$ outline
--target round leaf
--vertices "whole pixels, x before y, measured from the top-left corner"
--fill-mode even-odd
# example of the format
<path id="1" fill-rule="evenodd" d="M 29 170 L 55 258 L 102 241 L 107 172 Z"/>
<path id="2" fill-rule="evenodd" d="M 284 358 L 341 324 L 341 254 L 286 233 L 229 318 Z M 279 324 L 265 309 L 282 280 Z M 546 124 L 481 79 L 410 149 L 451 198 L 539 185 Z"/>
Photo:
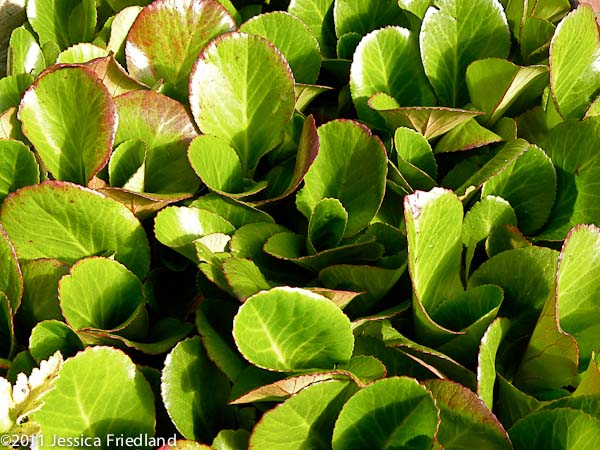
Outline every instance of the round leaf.
<path id="1" fill-rule="evenodd" d="M 224 140 L 214 136 L 202 135 L 193 140 L 188 149 L 188 157 L 193 168 L 202 181 L 212 190 L 219 193 L 228 194 L 237 194 L 243 192 L 245 187 L 243 177 L 241 162 L 235 150 Z"/>
<path id="2" fill-rule="evenodd" d="M 88 69 L 81 67 L 66 67 L 56 66 L 42 74 L 26 92 L 22 99 L 19 111 L 19 118 L 23 124 L 23 132 L 32 143 L 49 172 L 58 180 L 70 181 L 84 185 L 107 164 L 114 140 L 118 118 L 114 102 L 105 85 Z"/>
<path id="3" fill-rule="evenodd" d="M 402 377 L 394 377 L 374 382 L 354 395 L 344 406 L 337 420 L 333 435 L 332 446 L 334 450 L 405 448 L 424 450 L 430 450 L 439 422 L 438 409 L 428 390 L 413 379 Z"/>
<path id="4" fill-rule="evenodd" d="M 398 27 L 388 27 L 372 32 L 363 38 L 355 51 L 351 68 L 350 87 L 352 97 L 360 119 L 368 122 L 380 128 L 384 127 L 385 123 L 378 113 L 373 111 L 368 105 L 369 98 L 375 94 L 382 92 L 389 95 L 395 99 L 399 106 L 433 106 L 436 102 L 436 98 L 426 77 L 419 55 L 419 50 L 416 39 L 409 30 Z"/>
<path id="5" fill-rule="evenodd" d="M 245 358 L 257 366 L 277 371 L 289 371 L 311 369 L 331 369 L 337 363 L 346 362 L 350 359 L 354 342 L 349 319 L 330 301 L 324 297 L 305 290 L 287 287 L 281 287 L 257 294 L 247 300 L 240 309 L 234 321 L 233 333 L 238 348 Z"/>
<path id="6" fill-rule="evenodd" d="M 291 118 L 294 111 L 294 80 L 289 65 L 275 47 L 263 38 L 240 33 L 231 33 L 216 39 L 204 49 L 194 66 L 190 80 L 190 103 L 195 120 L 202 132 L 223 138 L 235 149 L 241 160 L 244 173 L 248 175 L 253 172 L 260 158 L 280 142 L 284 128 Z M 262 69 L 259 71 L 253 70 L 258 66 Z"/>
<path id="7" fill-rule="evenodd" d="M 188 82 L 193 63 L 200 52 L 211 40 L 221 34 L 235 30 L 236 23 L 219 2 L 212 0 L 156 0 L 141 11 L 128 34 L 125 48 L 128 69 L 132 76 L 148 86 L 153 86 L 162 79 L 164 83 L 164 93 L 181 101 L 188 99 Z"/>
<path id="8" fill-rule="evenodd" d="M 83 257 L 97 255 L 112 256 L 131 270 L 139 277 L 143 278 L 149 269 L 149 248 L 145 232 L 138 220 L 126 207 L 93 191 L 70 183 L 51 181 L 24 188 L 10 195 L 5 201 L 0 212 L 0 221 L 13 242 L 18 256 L 22 261 L 43 258 L 54 258 L 70 265 Z"/>
<path id="9" fill-rule="evenodd" d="M 64 316 L 70 326 L 76 330 L 84 328 L 93 328 L 101 330 L 111 330 L 120 329 L 129 324 L 129 322 L 140 314 L 140 309 L 145 307 L 145 299 L 142 290 L 142 285 L 136 276 L 118 262 L 105 258 L 94 257 L 80 260 L 70 269 L 70 274 L 65 276 L 60 280 L 59 287 L 60 305 Z"/>
<path id="10" fill-rule="evenodd" d="M 176 346 L 166 358 L 161 380 L 161 388 L 162 398 L 169 415 L 180 433 L 187 439 L 207 441 L 214 437 L 219 429 L 224 428 L 231 422 L 229 417 L 231 413 L 226 407 L 230 390 L 228 381 L 224 375 L 209 359 L 199 337 L 194 337 L 181 342 Z"/>
<path id="11" fill-rule="evenodd" d="M 153 394 L 147 382 L 131 360 L 123 352 L 107 347 L 92 347 L 63 363 L 59 378 L 55 382 L 55 388 L 44 397 L 44 406 L 31 418 L 41 426 L 41 434 L 46 437 L 39 448 L 52 448 L 53 438 L 76 438 L 83 435 L 89 438 L 98 438 L 103 446 L 120 447 L 113 441 L 110 446 L 110 436 L 137 437 L 144 434 L 153 437 L 155 420 Z M 63 448 L 72 449 L 81 447 L 77 445 L 67 445 Z"/>
<path id="12" fill-rule="evenodd" d="M 318 130 L 320 145 L 319 153 L 304 179 L 306 185 L 297 195 L 297 207 L 309 219 L 318 202 L 325 198 L 334 198 L 339 200 L 348 214 L 348 222 L 344 233 L 345 237 L 353 236 L 366 227 L 376 214 L 383 200 L 387 168 L 387 161 L 385 149 L 379 138 L 372 135 L 369 129 L 355 122 L 344 120 L 335 120 L 321 126 Z"/>
<path id="13" fill-rule="evenodd" d="M 461 0 L 442 0 L 435 3 L 440 9 L 429 8 L 423 20 L 420 36 L 420 47 L 424 68 L 441 104 L 445 106 L 456 107 L 464 105 L 467 101 L 468 95 L 465 77 L 466 69 L 473 61 L 489 57 L 507 58 L 510 47 L 510 34 L 506 17 L 502 6 L 498 0 L 480 0 L 473 2 L 465 2 Z"/>
<path id="14" fill-rule="evenodd" d="M 289 63 L 297 83 L 314 84 L 317 80 L 320 71 L 321 59 L 319 45 L 313 34 L 303 22 L 290 14 L 283 12 L 275 12 L 259 15 L 245 22 L 240 28 L 240 32 L 261 36 L 275 45 Z"/>

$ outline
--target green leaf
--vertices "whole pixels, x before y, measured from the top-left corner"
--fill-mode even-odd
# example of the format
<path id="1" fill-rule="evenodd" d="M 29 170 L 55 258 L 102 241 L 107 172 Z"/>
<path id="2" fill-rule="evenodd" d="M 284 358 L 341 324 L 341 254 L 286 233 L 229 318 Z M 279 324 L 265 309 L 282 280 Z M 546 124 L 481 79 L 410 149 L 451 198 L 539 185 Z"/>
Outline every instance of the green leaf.
<path id="1" fill-rule="evenodd" d="M 88 349 L 65 362 L 55 383 L 55 388 L 45 396 L 43 407 L 33 415 L 33 420 L 40 424 L 42 435 L 50 437 L 73 438 L 84 436 L 89 438 L 88 442 L 92 444 L 95 437 L 104 446 L 117 448 L 117 442 L 109 442 L 110 436 L 137 437 L 144 434 L 154 436 L 154 405 L 152 392 L 146 380 L 133 363 L 124 353 L 107 347 L 95 347 Z M 52 439 L 44 439 L 39 448 L 52 448 Z M 68 449 L 80 448 L 80 445 L 64 445 Z M 70 418 L 67 422 L 61 418 L 66 416 Z"/>
<path id="2" fill-rule="evenodd" d="M 438 141 L 434 149 L 434 153 L 444 153 L 468 150 L 503 141 L 502 137 L 482 126 L 474 119 L 471 119 L 456 127 L 450 131 Z"/>
<path id="3" fill-rule="evenodd" d="M 398 27 L 389 27 L 371 32 L 362 39 L 354 54 L 351 68 L 350 87 L 353 101 L 360 119 L 374 125 L 379 128 L 383 128 L 385 123 L 368 105 L 369 98 L 375 94 L 383 92 L 394 98 L 400 106 L 432 106 L 436 104 L 436 98 L 426 77 L 419 56 L 418 44 L 414 36 L 409 30 Z M 375 0 L 379 4 L 391 5 L 400 12 L 395 1 L 387 1 Z M 348 2 L 354 6 L 352 14 L 356 14 L 354 3 Z M 373 3 L 364 1 L 360 3 Z"/>
<path id="4" fill-rule="evenodd" d="M 10 193 L 15 191 L 22 187 L 35 184 L 39 182 L 39 168 L 36 159 L 27 146 L 16 140 L 8 140 L 0 139 L 0 203 Z"/>
<path id="5" fill-rule="evenodd" d="M 34 360 L 38 363 L 48 358 L 57 351 L 61 353 L 65 359 L 69 357 L 74 356 L 80 351 L 84 351 L 84 345 L 76 333 L 66 324 L 57 320 L 48 320 L 39 322 L 33 329 L 29 341 L 29 350 Z"/>
<path id="6" fill-rule="evenodd" d="M 69 266 L 55 259 L 36 259 L 21 262 L 21 266 L 24 288 L 22 301 L 19 310 L 19 319 L 23 325 L 32 328 L 39 322 L 52 319 L 63 320 L 58 299 L 58 282 L 61 277 L 69 272 Z M 51 353 L 45 356 L 50 356 Z"/>
<path id="7" fill-rule="evenodd" d="M 265 188 L 264 183 L 255 183 L 244 179 L 241 162 L 237 153 L 225 140 L 214 136 L 202 135 L 192 141 L 188 149 L 188 157 L 193 168 L 202 181 L 213 191 L 219 194 L 236 198 L 250 195 Z"/>
<path id="8" fill-rule="evenodd" d="M 260 269 L 265 276 L 270 279 L 277 279 L 281 277 L 280 271 L 282 270 L 281 261 L 274 258 L 263 251 L 263 247 L 269 238 L 279 233 L 288 231 L 283 226 L 272 223 L 255 222 L 255 223 L 250 223 L 239 228 L 234 234 L 230 243 L 230 248 L 233 255 L 238 257 L 251 259 Z"/>
<path id="9" fill-rule="evenodd" d="M 478 243 L 485 239 L 488 239 L 497 228 L 505 224 L 516 225 L 517 219 L 513 209 L 509 203 L 502 198 L 493 196 L 486 196 L 480 201 L 474 204 L 470 210 L 465 215 L 462 232 L 462 240 L 467 249 L 465 265 L 467 276 L 470 272 L 470 266 Z"/>
<path id="10" fill-rule="evenodd" d="M 338 199 L 323 199 L 316 204 L 309 221 L 309 226 L 307 239 L 307 243 L 310 253 L 316 253 L 319 251 L 337 247 L 342 240 L 348 219 L 348 214 Z"/>
<path id="11" fill-rule="evenodd" d="M 516 347 L 510 347 L 504 352 L 503 365 L 508 362 L 512 366 L 519 363 L 514 358 L 514 351 L 522 351 L 533 331 L 536 322 L 549 296 L 553 296 L 557 264 L 559 252 L 543 247 L 527 247 L 503 252 L 491 258 L 485 262 L 470 276 L 468 287 L 493 284 L 502 288 L 504 292 L 504 300 L 498 315 L 510 318 L 510 329 L 505 340 L 512 343 Z"/>
<path id="12" fill-rule="evenodd" d="M 327 57 L 335 57 L 336 37 L 334 31 L 334 21 L 333 16 L 334 0 L 291 0 L 288 10 L 291 14 L 297 17 L 303 21 L 313 33 L 319 43 L 323 55 Z"/>
<path id="13" fill-rule="evenodd" d="M 251 175 L 262 156 L 269 152 L 280 142 L 285 125 L 289 122 L 294 111 L 294 80 L 289 66 L 283 57 L 272 44 L 260 37 L 239 33 L 230 33 L 215 40 L 204 49 L 196 62 L 190 78 L 190 104 L 196 122 L 203 133 L 220 137 L 228 142 L 238 153 L 244 174 Z M 260 65 L 262 71 L 258 72 L 248 69 L 250 65 Z M 269 80 L 268 86 L 263 83 L 265 79 Z"/>
<path id="14" fill-rule="evenodd" d="M 9 109 L 3 113 L 0 113 L 0 139 L 12 139 L 25 141 L 26 139 L 23 135 L 21 131 L 21 124 L 17 117 L 17 108 L 14 107 Z"/>
<path id="15" fill-rule="evenodd" d="M 101 330 L 91 330 L 91 329 L 79 331 L 78 334 L 87 345 L 92 345 L 105 344 L 124 349 L 131 349 L 149 355 L 161 355 L 167 352 L 190 333 L 194 326 L 187 322 L 183 322 L 172 317 L 167 317 L 160 319 L 152 324 L 147 334 L 143 340 L 131 340 L 119 335 Z"/>
<path id="16" fill-rule="evenodd" d="M 196 208 L 193 208 L 172 206 L 164 209 L 156 216 L 154 229 L 156 237 L 161 243 L 175 250 L 193 261 L 197 261 L 196 250 L 193 243 L 197 239 L 210 234 L 217 233 L 231 234 L 234 230 L 233 226 L 224 219 L 214 213 Z"/>
<path id="17" fill-rule="evenodd" d="M 287 60 L 294 75 L 295 82 L 311 85 L 316 82 L 320 71 L 321 59 L 319 45 L 311 30 L 299 19 L 288 13 L 276 11 L 271 13 L 256 16 L 243 24 L 240 28 L 240 32 L 261 36 L 276 46 Z"/>
<path id="18" fill-rule="evenodd" d="M 235 21 L 219 3 L 214 1 L 205 1 L 185 0 L 176 4 L 167 0 L 159 0 L 147 6 L 141 11 L 128 34 L 125 48 L 128 70 L 134 78 L 149 86 L 153 86 L 161 79 L 164 83 L 164 93 L 181 101 L 186 101 L 188 94 L 188 83 L 193 64 L 199 53 L 211 40 L 219 35 L 236 30 Z"/>
<path id="19" fill-rule="evenodd" d="M 125 52 L 126 40 L 130 30 L 137 17 L 143 8 L 139 6 L 131 6 L 123 9 L 115 15 L 110 28 L 110 36 L 106 48 L 115 55 L 115 58 L 124 63 L 125 61 Z"/>
<path id="20" fill-rule="evenodd" d="M 250 432 L 244 429 L 240 429 L 236 430 L 221 430 L 217 436 L 213 441 L 211 448 L 215 450 L 246 450 L 249 444 Z"/>
<path id="21" fill-rule="evenodd" d="M 12 75 L 0 79 L 0 112 L 3 112 L 12 107 L 18 106 L 21 100 L 22 95 L 33 82 L 33 77 L 27 73 L 22 74 Z"/>
<path id="22" fill-rule="evenodd" d="M 273 194 L 269 189 L 272 186 L 267 186 L 266 193 L 275 196 L 264 200 L 255 201 L 254 204 L 259 205 L 266 203 L 274 202 L 282 199 L 293 193 L 299 187 L 318 154 L 320 146 L 319 137 L 314 117 L 310 114 L 304 121 L 297 148 L 295 165 L 290 175 L 285 181 L 289 181 L 283 190 L 275 190 Z"/>
<path id="23" fill-rule="evenodd" d="M 119 116 L 119 125 L 115 141 L 116 145 L 128 140 L 137 139 L 146 143 L 147 149 L 144 192 L 167 194 L 180 193 L 193 193 L 197 190 L 200 183 L 187 158 L 187 147 L 197 133 L 191 117 L 182 104 L 163 95 L 150 91 L 135 91 L 116 97 L 115 102 Z"/>
<path id="24" fill-rule="evenodd" d="M 308 448 L 322 450 L 331 449 L 331 437 L 336 418 L 346 401 L 357 389 L 356 384 L 346 381 L 334 380 L 315 384 L 304 389 L 290 398 L 278 408 L 274 408 L 267 412 L 256 426 L 250 440 L 250 448 L 267 448 L 275 450 L 287 450 L 292 445 L 302 448 Z"/>
<path id="25" fill-rule="evenodd" d="M 418 191 L 405 198 L 405 216 L 407 228 L 409 255 L 409 266 L 414 292 L 413 306 L 417 322 L 425 321 L 430 313 L 434 311 L 447 300 L 461 295 L 464 291 L 460 276 L 462 245 L 461 237 L 462 233 L 463 209 L 462 205 L 454 193 L 440 188 L 435 188 L 429 192 Z"/>
<path id="26" fill-rule="evenodd" d="M 343 264 L 352 262 L 359 263 L 378 260 L 384 253 L 383 247 L 372 238 L 368 240 L 354 243 L 350 243 L 334 248 L 329 249 L 310 255 L 305 255 L 306 244 L 304 236 L 289 232 L 283 232 L 273 236 L 268 239 L 263 248 L 266 253 L 276 258 L 286 261 L 290 261 L 309 270 L 318 271 L 328 266 L 335 264 Z"/>
<path id="27" fill-rule="evenodd" d="M 515 160 L 529 148 L 529 143 L 522 139 L 518 139 L 504 144 L 492 157 L 479 167 L 468 172 L 468 178 L 460 185 L 459 183 L 449 182 L 445 179 L 443 184 L 455 189 L 455 192 L 459 195 L 466 195 L 467 191 L 477 191 L 484 183 L 495 175 L 502 172 L 505 168 Z M 469 162 L 469 159 L 462 162 Z"/>
<path id="28" fill-rule="evenodd" d="M 14 246 L 6 232 L 0 226 L 0 267 L 2 267 L 2 273 L 0 276 L 0 291 L 7 297 L 12 312 L 16 312 L 20 305 L 24 288 L 23 283 L 23 279 L 20 266 Z"/>
<path id="29" fill-rule="evenodd" d="M 525 152 L 507 166 L 504 170 L 487 181 L 484 185 L 482 191 L 482 196 L 494 195 L 503 198 L 508 201 L 515 211 L 519 227 L 526 235 L 532 235 L 544 225 L 550 215 L 555 200 L 556 172 L 551 160 L 539 147 L 531 146 Z"/>
<path id="30" fill-rule="evenodd" d="M 487 329 L 481 341 L 478 357 L 477 372 L 477 395 L 490 410 L 492 410 L 494 397 L 494 388 L 496 380 L 496 357 L 500 344 L 510 328 L 510 320 L 506 318 L 497 318 Z"/>
<path id="31" fill-rule="evenodd" d="M 348 450 L 364 448 L 406 448 L 426 450 L 430 449 L 439 424 L 439 411 L 429 391 L 414 379 L 402 377 L 395 377 L 374 382 L 354 395 L 344 406 L 336 422 L 332 442 L 334 450 Z"/>
<path id="32" fill-rule="evenodd" d="M 330 265 L 319 272 L 319 279 L 324 286 L 331 289 L 340 289 L 362 293 L 353 300 L 353 304 L 348 308 L 355 313 L 364 313 L 368 311 L 390 291 L 406 270 L 406 263 L 403 263 L 399 268 L 386 268 L 366 265 L 352 264 L 348 264 Z"/>
<path id="33" fill-rule="evenodd" d="M 261 291 L 270 290 L 271 286 L 255 263 L 250 260 L 232 257 L 223 261 L 222 265 L 224 274 L 227 282 L 238 299 L 244 301 L 253 295 Z"/>
<path id="34" fill-rule="evenodd" d="M 468 95 L 465 74 L 467 68 L 473 61 L 489 57 L 507 58 L 510 47 L 510 34 L 507 21 L 503 9 L 498 0 L 484 0 L 467 3 L 455 0 L 441 0 L 436 3 L 439 9 L 429 8 L 423 20 L 420 36 L 420 48 L 425 71 L 442 105 L 457 107 L 464 105 L 467 101 Z"/>
<path id="35" fill-rule="evenodd" d="M 570 384 L 575 380 L 579 359 L 579 353 L 576 338 L 562 330 L 559 318 L 559 304 L 560 292 L 557 287 L 555 293 L 549 297 L 544 306 L 532 334 L 518 370 L 513 381 L 516 386 L 530 392 L 557 389 Z M 557 279 L 561 277 L 560 261 Z"/>
<path id="36" fill-rule="evenodd" d="M 0 292 L 0 357 L 5 358 L 11 358 L 14 350 L 15 342 L 15 330 L 13 320 L 13 314 L 8 297 L 2 292 Z"/>
<path id="37" fill-rule="evenodd" d="M 421 20 L 423 19 L 427 10 L 432 4 L 434 0 L 399 0 L 398 4 L 400 8 L 413 14 Z"/>
<path id="38" fill-rule="evenodd" d="M 190 206 L 205 210 L 217 214 L 232 224 L 236 228 L 240 228 L 245 225 L 252 223 L 273 223 L 273 219 L 266 213 L 247 204 L 228 198 L 223 197 L 216 194 L 209 194 L 201 197 L 194 201 Z"/>
<path id="39" fill-rule="evenodd" d="M 560 124 L 550 131 L 544 144 L 544 148 L 554 164 L 557 172 L 557 194 L 554 206 L 547 224 L 539 237 L 550 240 L 562 240 L 573 226 L 583 223 L 600 223 L 600 212 L 598 206 L 596 182 L 600 173 L 600 159 L 595 149 L 600 145 L 600 117 L 592 117 L 583 121 L 567 121 Z"/>
<path id="40" fill-rule="evenodd" d="M 13 75 L 27 73 L 36 76 L 46 67 L 44 56 L 38 43 L 32 32 L 22 26 L 15 29 L 11 34 L 9 43 L 7 61 L 7 71 L 8 75 Z"/>
<path id="41" fill-rule="evenodd" d="M 142 284 L 135 275 L 118 262 L 106 258 L 94 257 L 80 260 L 71 268 L 69 275 L 62 277 L 59 284 L 59 296 L 61 309 L 67 322 L 73 329 L 78 330 L 88 328 L 111 331 L 133 338 L 146 335 L 147 327 L 147 318 L 145 308 L 146 301 L 142 291 Z"/>
<path id="42" fill-rule="evenodd" d="M 462 450 L 472 448 L 483 450 L 512 450 L 512 445 L 505 429 L 488 407 L 469 389 L 457 383 L 445 380 L 432 380 L 425 382 L 425 386 L 430 390 L 440 411 L 440 427 L 436 436 L 444 450 Z"/>
<path id="43" fill-rule="evenodd" d="M 325 92 L 333 90 L 333 88 L 326 86 L 314 85 L 310 85 L 297 83 L 295 84 L 296 106 L 295 105 L 296 111 L 303 113 L 316 97 Z"/>
<path id="44" fill-rule="evenodd" d="M 58 180 L 69 181 L 84 185 L 107 164 L 113 144 L 118 118 L 114 102 L 104 84 L 88 70 L 82 67 L 64 67 L 56 66 L 41 75 L 23 97 L 19 111 L 19 118 L 23 124 L 23 132 L 32 143 L 48 171 Z"/>
<path id="45" fill-rule="evenodd" d="M 130 77 L 115 59 L 112 54 L 104 58 L 99 58 L 86 63 L 85 67 L 92 71 L 105 85 L 113 97 L 135 90 L 142 90 L 146 88 L 134 80 Z"/>
<path id="46" fill-rule="evenodd" d="M 0 221 L 13 242 L 18 256 L 23 261 L 42 258 L 53 258 L 70 265 L 82 257 L 98 255 L 111 256 L 124 265 L 142 279 L 149 270 L 149 248 L 145 232 L 137 219 L 126 207 L 95 192 L 77 185 L 63 182 L 49 181 L 33 186 L 25 187 L 7 197 L 0 213 Z M 97 226 L 101 217 L 102 226 Z"/>
<path id="47" fill-rule="evenodd" d="M 496 413 L 507 430 L 516 422 L 520 419 L 528 415 L 542 406 L 543 402 L 539 401 L 533 397 L 521 391 L 514 386 L 501 375 L 497 373 L 498 385 L 498 400 L 496 404 Z"/>
<path id="48" fill-rule="evenodd" d="M 257 366 L 276 371 L 290 371 L 310 369 L 332 369 L 335 363 L 347 362 L 350 358 L 354 341 L 349 320 L 334 304 L 324 297 L 305 290 L 287 287 L 281 287 L 257 294 L 249 299 L 242 305 L 234 322 L 233 333 L 239 350 L 247 359 Z M 277 315 L 273 315 L 273 310 L 277 310 Z"/>
<path id="49" fill-rule="evenodd" d="M 220 324 L 224 317 L 223 310 L 224 303 L 220 300 L 204 300 L 200 305 L 196 313 L 196 318 L 195 322 L 202 341 L 203 345 L 207 352 L 208 356 L 231 381 L 237 380 L 245 369 L 246 364 L 239 353 L 233 350 L 233 342 L 228 342 L 232 339 L 230 335 L 222 336 L 215 326 Z M 226 328 L 229 333 L 232 324 L 232 316 L 228 318 Z M 237 310 L 237 305 L 231 305 Z"/>
<path id="50" fill-rule="evenodd" d="M 80 64 L 88 62 L 98 58 L 102 58 L 108 56 L 108 50 L 93 44 L 85 43 L 79 43 L 66 49 L 60 53 L 56 61 L 57 64 Z"/>
<path id="51" fill-rule="evenodd" d="M 585 5 L 572 12 L 559 24 L 553 37 L 550 48 L 550 79 L 553 97 L 559 111 L 564 118 L 580 119 L 590 105 L 595 99 L 600 91 L 600 69 L 598 65 L 598 48 L 600 44 L 600 35 L 598 31 L 593 9 L 589 6 Z"/>
<path id="52" fill-rule="evenodd" d="M 475 360 L 477 351 L 481 340 L 487 328 L 497 315 L 503 299 L 502 289 L 497 286 L 489 285 L 466 290 L 463 294 L 447 300 L 429 315 L 433 324 L 425 321 L 416 324 L 417 329 L 425 336 L 430 329 L 430 335 L 426 339 L 430 342 L 440 342 L 439 350 L 447 354 L 458 361 L 466 364 Z M 438 331 L 439 326 L 443 329 Z"/>
<path id="53" fill-rule="evenodd" d="M 506 112 L 511 105 L 521 97 L 533 100 L 539 96 L 548 83 L 548 67 L 541 65 L 520 67 L 507 60 L 492 58 L 474 61 L 466 70 L 466 81 L 471 101 L 475 108 L 485 112 L 484 123 L 491 126 Z"/>
<path id="54" fill-rule="evenodd" d="M 356 32 L 350 32 L 343 35 L 339 37 L 336 49 L 336 51 L 339 59 L 353 60 L 353 55 L 363 36 Z"/>
<path id="55" fill-rule="evenodd" d="M 535 412 L 527 416 L 515 424 L 509 431 L 515 450 L 527 450 L 534 448 L 553 450 L 594 450 L 600 446 L 600 420 L 580 411 L 568 408 L 558 408 L 553 410 L 544 410 Z"/>
<path id="56" fill-rule="evenodd" d="M 377 111 L 386 121 L 390 129 L 394 130 L 400 127 L 405 127 L 412 128 L 422 134 L 427 140 L 431 140 L 444 134 L 474 117 L 483 114 L 482 112 L 451 108 L 439 107 L 401 107 L 395 99 L 384 93 L 377 93 L 369 99 L 368 103 L 369 107 Z"/>
<path id="57" fill-rule="evenodd" d="M 370 32 L 391 25 L 406 25 L 406 18 L 402 10 L 400 9 L 396 0 L 336 0 L 334 8 L 334 20 L 336 33 L 339 38 L 348 33 L 354 32 L 361 35 L 365 35 Z"/>
<path id="58" fill-rule="evenodd" d="M 243 404 L 259 402 L 282 401 L 313 385 L 331 380 L 350 381 L 356 381 L 351 374 L 343 370 L 334 370 L 336 371 L 311 373 L 294 376 L 279 380 L 272 383 L 261 386 L 250 391 L 230 402 L 232 404 Z"/>
<path id="59" fill-rule="evenodd" d="M 579 396 L 596 395 L 600 394 L 600 369 L 598 361 L 599 359 L 593 352 L 589 365 L 586 371 L 581 376 L 580 382 L 576 389 L 571 396 L 575 397 Z"/>
<path id="60" fill-rule="evenodd" d="M 420 169 L 427 174 L 434 180 L 437 176 L 437 164 L 431 147 L 424 136 L 417 132 L 408 128 L 399 128 L 395 131 L 394 138 L 394 144 L 398 157 L 410 164 Z"/>
<path id="61" fill-rule="evenodd" d="M 557 298 L 558 318 L 561 328 L 566 332 L 574 336 L 578 345 L 580 366 L 588 365 L 593 352 L 598 350 L 598 336 L 600 332 L 598 321 L 593 319 L 600 311 L 600 305 L 597 300 L 597 293 L 600 288 L 598 275 L 600 271 L 600 257 L 596 249 L 600 248 L 600 230 L 593 225 L 575 227 L 569 234 L 562 248 L 557 278 Z"/>
<path id="62" fill-rule="evenodd" d="M 319 201 L 325 198 L 337 198 L 348 213 L 348 221 L 344 235 L 346 237 L 353 236 L 366 227 L 376 214 L 383 200 L 387 168 L 385 148 L 379 138 L 372 135 L 369 129 L 353 121 L 335 120 L 319 127 L 320 151 L 304 179 L 305 186 L 297 195 L 297 207 L 308 219 Z"/>
<path id="63" fill-rule="evenodd" d="M 114 150 L 108 165 L 109 180 L 112 187 L 123 187 L 138 192 L 143 192 L 145 177 L 145 166 L 146 152 L 147 148 L 144 142 L 140 140 L 132 139 L 119 144 Z"/>
<path id="64" fill-rule="evenodd" d="M 228 381 L 225 377 L 208 358 L 199 337 L 194 337 L 181 342 L 170 352 L 165 361 L 165 366 L 162 373 L 161 386 L 162 399 L 173 422 L 179 431 L 185 438 L 200 441 L 210 441 L 216 435 L 218 430 L 229 425 L 232 421 L 231 410 L 226 407 L 230 390 Z"/>
<path id="65" fill-rule="evenodd" d="M 42 45 L 48 42 L 56 43 L 61 50 L 80 42 L 90 42 L 94 36 L 97 17 L 95 0 L 28 0 L 26 6 L 29 23 L 38 36 Z"/>

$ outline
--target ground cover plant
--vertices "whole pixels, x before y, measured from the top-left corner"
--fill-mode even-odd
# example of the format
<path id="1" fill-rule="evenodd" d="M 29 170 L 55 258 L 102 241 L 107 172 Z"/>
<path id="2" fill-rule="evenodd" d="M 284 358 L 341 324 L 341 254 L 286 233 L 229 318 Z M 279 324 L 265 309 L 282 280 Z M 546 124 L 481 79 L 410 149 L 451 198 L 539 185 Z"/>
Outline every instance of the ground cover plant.
<path id="1" fill-rule="evenodd" d="M 600 58 L 600 39 L 593 7 L 564 0 L 302 0 L 257 2 L 228 0 L 28 0 L 26 23 L 11 32 L 6 77 L 0 79 L 0 428 L 1 448 L 35 443 L 42 450 L 60 438 L 66 448 L 254 449 L 593 450 L 600 448 Z"/>

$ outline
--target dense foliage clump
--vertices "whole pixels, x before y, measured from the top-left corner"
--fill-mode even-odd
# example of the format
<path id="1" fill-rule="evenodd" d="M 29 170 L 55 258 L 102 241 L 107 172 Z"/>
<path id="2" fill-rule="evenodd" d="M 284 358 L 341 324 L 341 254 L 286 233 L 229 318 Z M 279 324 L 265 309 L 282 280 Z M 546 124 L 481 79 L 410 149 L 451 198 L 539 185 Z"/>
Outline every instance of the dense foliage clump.
<path id="1" fill-rule="evenodd" d="M 12 31 L 8 49 L 8 75 L 0 80 L 0 203 L 0 424 L 1 448 L 32 443 L 47 449 L 60 437 L 67 448 L 124 448 L 129 437 L 139 449 L 165 444 L 172 449 L 360 449 L 597 450 L 600 446 L 600 176 L 600 38 L 593 7 L 558 0 L 304 0 L 254 2 L 226 0 L 28 0 L 26 23 Z"/>

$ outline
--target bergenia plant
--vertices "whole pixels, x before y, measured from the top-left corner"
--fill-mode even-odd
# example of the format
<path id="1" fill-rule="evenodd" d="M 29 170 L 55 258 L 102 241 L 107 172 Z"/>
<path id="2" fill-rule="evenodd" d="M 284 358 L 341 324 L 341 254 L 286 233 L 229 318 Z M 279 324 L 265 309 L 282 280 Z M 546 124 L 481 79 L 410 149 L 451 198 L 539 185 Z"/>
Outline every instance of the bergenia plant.
<path id="1" fill-rule="evenodd" d="M 27 0 L 24 23 L 11 31 L 5 75 L 0 81 L 0 408 L 0 446 L 138 448 L 240 450 L 244 449 L 597 450 L 600 446 L 600 39 L 594 1 L 519 0 Z"/>

